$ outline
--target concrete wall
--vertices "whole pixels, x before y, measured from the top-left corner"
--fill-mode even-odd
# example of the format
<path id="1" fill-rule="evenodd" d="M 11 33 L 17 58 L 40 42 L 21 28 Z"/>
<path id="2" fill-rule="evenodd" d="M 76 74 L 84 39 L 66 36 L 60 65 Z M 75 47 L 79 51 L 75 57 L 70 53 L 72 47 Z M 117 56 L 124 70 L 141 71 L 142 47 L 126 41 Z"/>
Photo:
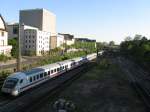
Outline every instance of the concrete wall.
<path id="1" fill-rule="evenodd" d="M 21 10 L 20 13 L 20 24 L 24 24 L 30 26 L 36 27 L 40 30 L 42 30 L 42 26 L 43 16 L 43 10 L 38 9 L 34 9 L 32 10 Z"/>
<path id="2" fill-rule="evenodd" d="M 52 13 L 44 9 L 43 12 L 43 24 L 42 28 L 43 26 L 42 30 L 44 31 L 51 32 L 51 36 L 56 36 L 56 16 Z"/>
<path id="3" fill-rule="evenodd" d="M 40 30 L 43 31 L 50 32 L 52 36 L 56 36 L 56 16 L 52 13 L 45 9 L 32 9 L 30 10 L 21 10 L 20 13 L 20 23 L 23 24 L 31 26 L 36 27 Z"/>

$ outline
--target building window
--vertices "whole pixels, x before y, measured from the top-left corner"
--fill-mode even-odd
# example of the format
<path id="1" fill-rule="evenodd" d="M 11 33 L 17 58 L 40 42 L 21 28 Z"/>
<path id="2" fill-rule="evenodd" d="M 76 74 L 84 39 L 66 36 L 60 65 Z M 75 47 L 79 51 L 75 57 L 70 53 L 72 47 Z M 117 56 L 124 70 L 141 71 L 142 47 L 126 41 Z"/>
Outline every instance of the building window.
<path id="1" fill-rule="evenodd" d="M 30 44 L 29 47 L 30 49 Z"/>
<path id="2" fill-rule="evenodd" d="M 33 38 L 35 37 L 34 35 Z"/>
<path id="3" fill-rule="evenodd" d="M 1 32 L 1 36 L 4 36 L 4 32 Z"/>
<path id="4" fill-rule="evenodd" d="M 27 44 L 26 47 L 27 49 Z"/>
<path id="5" fill-rule="evenodd" d="M 26 42 L 27 44 L 27 39 Z"/>
<path id="6" fill-rule="evenodd" d="M 30 36 L 29 37 L 30 39 Z"/>
<path id="7" fill-rule="evenodd" d="M 33 42 L 34 44 L 34 41 Z"/>
<path id="8" fill-rule="evenodd" d="M 18 34 L 18 29 L 19 28 L 15 27 L 13 29 L 13 34 Z"/>
<path id="9" fill-rule="evenodd" d="M 30 39 L 29 42 L 30 44 Z"/>

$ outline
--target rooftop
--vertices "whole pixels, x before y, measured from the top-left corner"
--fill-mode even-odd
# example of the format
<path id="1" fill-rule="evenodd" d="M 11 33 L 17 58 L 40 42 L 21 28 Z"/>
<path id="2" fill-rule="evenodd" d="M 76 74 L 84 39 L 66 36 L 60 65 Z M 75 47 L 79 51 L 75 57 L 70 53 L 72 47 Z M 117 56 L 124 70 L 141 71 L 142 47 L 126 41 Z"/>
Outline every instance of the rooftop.
<path id="1" fill-rule="evenodd" d="M 53 16 L 57 16 L 55 14 L 48 10 L 44 8 L 37 8 L 33 9 L 24 9 L 20 10 L 21 12 L 30 11 L 43 11 L 50 12 L 48 13 L 55 15 Z"/>
<path id="2" fill-rule="evenodd" d="M 6 30 L 6 27 L 5 22 L 2 16 L 1 15 L 0 13 L 0 30 Z"/>

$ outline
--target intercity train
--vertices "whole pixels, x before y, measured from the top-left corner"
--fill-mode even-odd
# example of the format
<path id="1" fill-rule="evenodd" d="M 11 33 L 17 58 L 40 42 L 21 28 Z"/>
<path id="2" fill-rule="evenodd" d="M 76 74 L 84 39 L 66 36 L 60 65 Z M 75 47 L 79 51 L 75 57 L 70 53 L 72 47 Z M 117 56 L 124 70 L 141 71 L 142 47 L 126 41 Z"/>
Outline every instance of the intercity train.
<path id="1" fill-rule="evenodd" d="M 80 57 L 67 60 L 55 63 L 43 66 L 31 69 L 31 70 L 23 72 L 17 72 L 12 74 L 8 76 L 4 82 L 4 83 L 1 90 L 4 94 L 5 93 L 9 94 L 13 96 L 17 96 L 21 93 L 29 89 L 41 84 L 46 81 L 50 80 L 50 79 L 58 76 L 81 65 L 96 58 L 96 53 L 95 53 L 82 57 Z"/>

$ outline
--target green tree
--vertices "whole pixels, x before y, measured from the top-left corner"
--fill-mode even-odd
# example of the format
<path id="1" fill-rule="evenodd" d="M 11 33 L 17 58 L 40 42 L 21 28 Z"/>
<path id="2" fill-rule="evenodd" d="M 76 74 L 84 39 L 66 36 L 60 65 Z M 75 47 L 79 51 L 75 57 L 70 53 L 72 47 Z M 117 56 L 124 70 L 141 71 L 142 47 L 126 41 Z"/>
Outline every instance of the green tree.
<path id="1" fill-rule="evenodd" d="M 115 44 L 115 42 L 114 41 L 110 41 L 109 44 L 109 46 L 114 46 Z"/>
<path id="2" fill-rule="evenodd" d="M 11 55 L 16 58 L 17 56 L 17 51 L 18 47 L 17 42 L 17 38 L 12 38 L 14 39 L 9 39 L 8 42 L 9 45 L 12 45 Z"/>

